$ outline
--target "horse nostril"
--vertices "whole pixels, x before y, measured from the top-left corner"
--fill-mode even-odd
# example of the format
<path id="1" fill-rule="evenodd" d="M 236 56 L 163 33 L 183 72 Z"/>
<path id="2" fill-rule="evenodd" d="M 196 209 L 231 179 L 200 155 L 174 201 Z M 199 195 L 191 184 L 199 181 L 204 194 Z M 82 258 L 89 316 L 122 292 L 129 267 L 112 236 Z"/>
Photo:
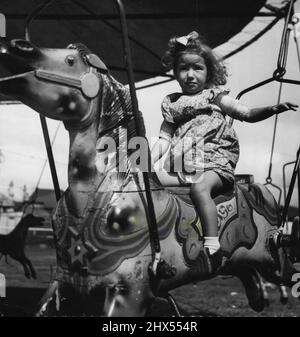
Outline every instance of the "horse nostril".
<path id="1" fill-rule="evenodd" d="M 11 41 L 11 43 L 12 47 L 16 48 L 22 51 L 29 52 L 33 51 L 34 49 L 30 42 L 25 40 L 19 39 L 15 39 Z"/>

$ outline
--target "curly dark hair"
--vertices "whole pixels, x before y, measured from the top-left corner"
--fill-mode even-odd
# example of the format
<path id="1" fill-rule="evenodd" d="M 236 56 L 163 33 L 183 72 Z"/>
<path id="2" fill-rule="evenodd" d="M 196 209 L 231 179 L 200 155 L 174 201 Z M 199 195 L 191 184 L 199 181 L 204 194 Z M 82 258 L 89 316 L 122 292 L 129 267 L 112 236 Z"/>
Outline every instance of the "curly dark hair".
<path id="1" fill-rule="evenodd" d="M 180 38 L 176 36 L 171 38 L 168 43 L 168 49 L 164 54 L 162 58 L 162 64 L 168 72 L 172 68 L 176 77 L 176 72 L 177 64 L 179 57 L 184 53 L 196 53 L 200 55 L 204 59 L 207 69 L 207 80 L 205 88 L 209 88 L 215 86 L 222 85 L 226 84 L 227 80 L 227 70 L 221 59 L 217 57 L 210 47 L 205 43 L 198 33 L 194 31 L 189 34 L 185 37 Z M 186 43 L 182 42 L 184 38 Z"/>

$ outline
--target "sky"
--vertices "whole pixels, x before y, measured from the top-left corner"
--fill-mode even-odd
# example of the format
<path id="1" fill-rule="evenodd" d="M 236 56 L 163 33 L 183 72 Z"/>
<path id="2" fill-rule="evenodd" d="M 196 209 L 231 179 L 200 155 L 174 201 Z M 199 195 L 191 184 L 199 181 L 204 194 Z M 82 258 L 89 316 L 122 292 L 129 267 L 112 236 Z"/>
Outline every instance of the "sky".
<path id="1" fill-rule="evenodd" d="M 19 104 L 15 105 L 0 105 L 0 192 L 7 194 L 9 182 L 13 181 L 14 187 L 10 191 L 16 199 L 22 199 L 24 184 L 30 194 L 37 185 L 41 188 L 53 188 L 52 181 L 48 165 L 43 169 L 47 158 L 38 114 L 26 106 Z M 275 27 L 252 45 L 226 61 L 229 74 L 227 86 L 230 90 L 230 94 L 233 98 L 242 90 L 271 76 L 276 67 L 283 25 L 282 19 Z M 265 183 L 268 173 L 274 124 L 274 117 L 267 120 L 253 124 L 235 121 L 234 126 L 240 141 L 240 158 L 236 170 L 236 174 L 253 174 L 256 182 Z M 282 164 L 295 160 L 300 141 L 300 110 L 295 111 L 289 111 L 279 115 L 276 135 L 272 169 L 272 179 L 273 183 L 282 187 Z M 168 94 L 172 92 L 180 91 L 178 84 L 174 81 L 165 84 L 137 91 L 138 96 L 139 108 L 143 113 L 148 138 L 150 142 L 153 137 L 157 137 L 162 119 L 160 107 L 162 99 Z M 63 125 L 55 121 L 47 119 L 51 140 L 57 132 L 53 147 L 53 151 L 61 189 L 65 189 L 67 185 L 67 166 L 69 139 Z M 241 101 L 249 107 L 256 107 L 277 104 L 279 83 L 275 82 L 254 91 L 242 97 Z M 300 79 L 300 71 L 295 43 L 291 37 L 288 57 L 286 78 Z M 300 105 L 299 87 L 295 85 L 283 84 L 281 102 L 290 101 Z M 262 28 L 261 19 L 252 24 L 251 29 L 258 31 Z M 287 168 L 287 181 L 290 180 L 293 164 Z M 222 55 L 228 45 L 218 47 L 217 52 Z M 159 77 L 140 84 L 159 81 Z M 277 190 L 273 189 L 269 186 L 277 198 Z M 246 41 L 250 36 L 239 36 Z M 295 192 L 292 204 L 296 204 Z M 300 9 L 298 4 L 296 9 Z"/>

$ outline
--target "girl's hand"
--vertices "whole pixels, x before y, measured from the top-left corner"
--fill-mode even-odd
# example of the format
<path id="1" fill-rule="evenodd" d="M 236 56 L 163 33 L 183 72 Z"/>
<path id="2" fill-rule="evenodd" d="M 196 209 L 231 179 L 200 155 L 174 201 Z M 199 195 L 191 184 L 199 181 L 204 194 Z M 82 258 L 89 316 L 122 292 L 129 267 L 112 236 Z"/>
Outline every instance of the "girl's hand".
<path id="1" fill-rule="evenodd" d="M 283 103 L 281 103 L 272 107 L 272 111 L 273 110 L 275 114 L 278 114 L 288 110 L 291 110 L 296 111 L 299 106 L 293 103 L 287 102 Z"/>

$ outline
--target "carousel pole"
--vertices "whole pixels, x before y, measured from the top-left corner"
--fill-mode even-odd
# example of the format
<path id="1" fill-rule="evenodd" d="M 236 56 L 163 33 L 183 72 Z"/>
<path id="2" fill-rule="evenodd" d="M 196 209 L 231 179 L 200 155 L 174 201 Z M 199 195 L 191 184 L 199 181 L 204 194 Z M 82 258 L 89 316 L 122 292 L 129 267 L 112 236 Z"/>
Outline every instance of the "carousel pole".
<path id="1" fill-rule="evenodd" d="M 294 40 L 296 45 L 297 55 L 299 68 L 300 70 L 300 47 L 299 43 L 300 35 L 300 13 L 294 13 L 293 20 L 293 25 L 294 31 L 293 29 L 294 35 Z M 298 213 L 300 219 L 300 169 L 298 166 L 298 173 L 297 177 L 298 187 Z"/>
<path id="2" fill-rule="evenodd" d="M 128 36 L 128 32 L 124 7 L 122 1 L 123 0 L 115 0 L 119 12 L 121 25 L 124 51 L 124 56 L 128 79 L 133 111 L 137 134 L 140 137 L 144 137 L 147 143 L 147 170 L 143 172 L 143 177 L 148 208 L 148 221 L 150 240 L 151 245 L 154 254 L 152 264 L 149 269 L 155 277 L 162 278 L 168 278 L 173 276 L 176 271 L 164 261 L 161 258 L 161 252 L 158 228 L 152 196 L 149 178 L 149 170 L 151 170 L 151 156 L 148 141 L 144 133 L 144 127 L 139 113 L 134 78 L 131 53 Z"/>
<path id="3" fill-rule="evenodd" d="M 296 181 L 298 179 L 298 205 L 300 208 L 300 147 L 299 147 L 296 155 L 296 159 L 287 195 L 282 213 L 281 223 L 279 227 L 280 231 L 273 238 L 274 243 L 279 247 L 288 247 L 292 245 L 299 240 L 299 226 L 295 222 L 291 235 L 287 235 L 283 234 L 283 229 L 287 219 L 290 204 Z M 299 66 L 300 68 L 300 56 L 298 39 L 300 34 L 299 23 L 299 16 L 294 14 L 294 4 L 296 0 L 290 0 L 289 8 L 284 28 L 284 33 L 283 33 L 280 51 L 278 59 L 278 65 L 277 69 L 285 71 L 287 57 L 288 43 L 288 38 L 290 33 L 293 28 L 294 31 L 294 38 L 296 45 Z M 299 81 L 292 81 L 284 80 L 280 77 L 279 81 L 284 82 L 296 84 L 300 84 Z"/>
<path id="4" fill-rule="evenodd" d="M 281 226 L 283 227 L 287 216 L 290 203 L 294 188 L 297 176 L 298 178 L 298 196 L 300 199 L 299 192 L 299 180 L 300 160 L 300 146 L 297 152 L 297 154 L 295 163 L 289 188 L 286 200 L 282 214 L 282 222 Z"/>
<path id="5" fill-rule="evenodd" d="M 297 0 L 290 0 L 288 15 L 285 24 L 284 31 L 281 44 L 286 47 L 280 49 L 286 51 L 279 54 L 278 61 L 278 69 L 282 64 L 284 71 L 286 66 L 288 45 L 288 38 L 284 42 L 284 35 L 287 35 L 289 37 L 290 32 L 293 30 L 294 34 L 294 39 L 296 46 L 299 67 L 300 69 L 300 55 L 298 38 L 300 37 L 300 27 L 299 22 L 300 18 L 299 15 L 295 15 L 294 8 L 294 4 Z M 282 214 L 282 218 L 281 229 L 284 226 L 288 213 L 290 203 L 297 178 L 298 182 L 298 205 L 300 208 L 300 194 L 299 190 L 300 184 L 300 146 L 297 151 L 295 163 L 287 196 L 285 204 L 283 210 Z"/>

